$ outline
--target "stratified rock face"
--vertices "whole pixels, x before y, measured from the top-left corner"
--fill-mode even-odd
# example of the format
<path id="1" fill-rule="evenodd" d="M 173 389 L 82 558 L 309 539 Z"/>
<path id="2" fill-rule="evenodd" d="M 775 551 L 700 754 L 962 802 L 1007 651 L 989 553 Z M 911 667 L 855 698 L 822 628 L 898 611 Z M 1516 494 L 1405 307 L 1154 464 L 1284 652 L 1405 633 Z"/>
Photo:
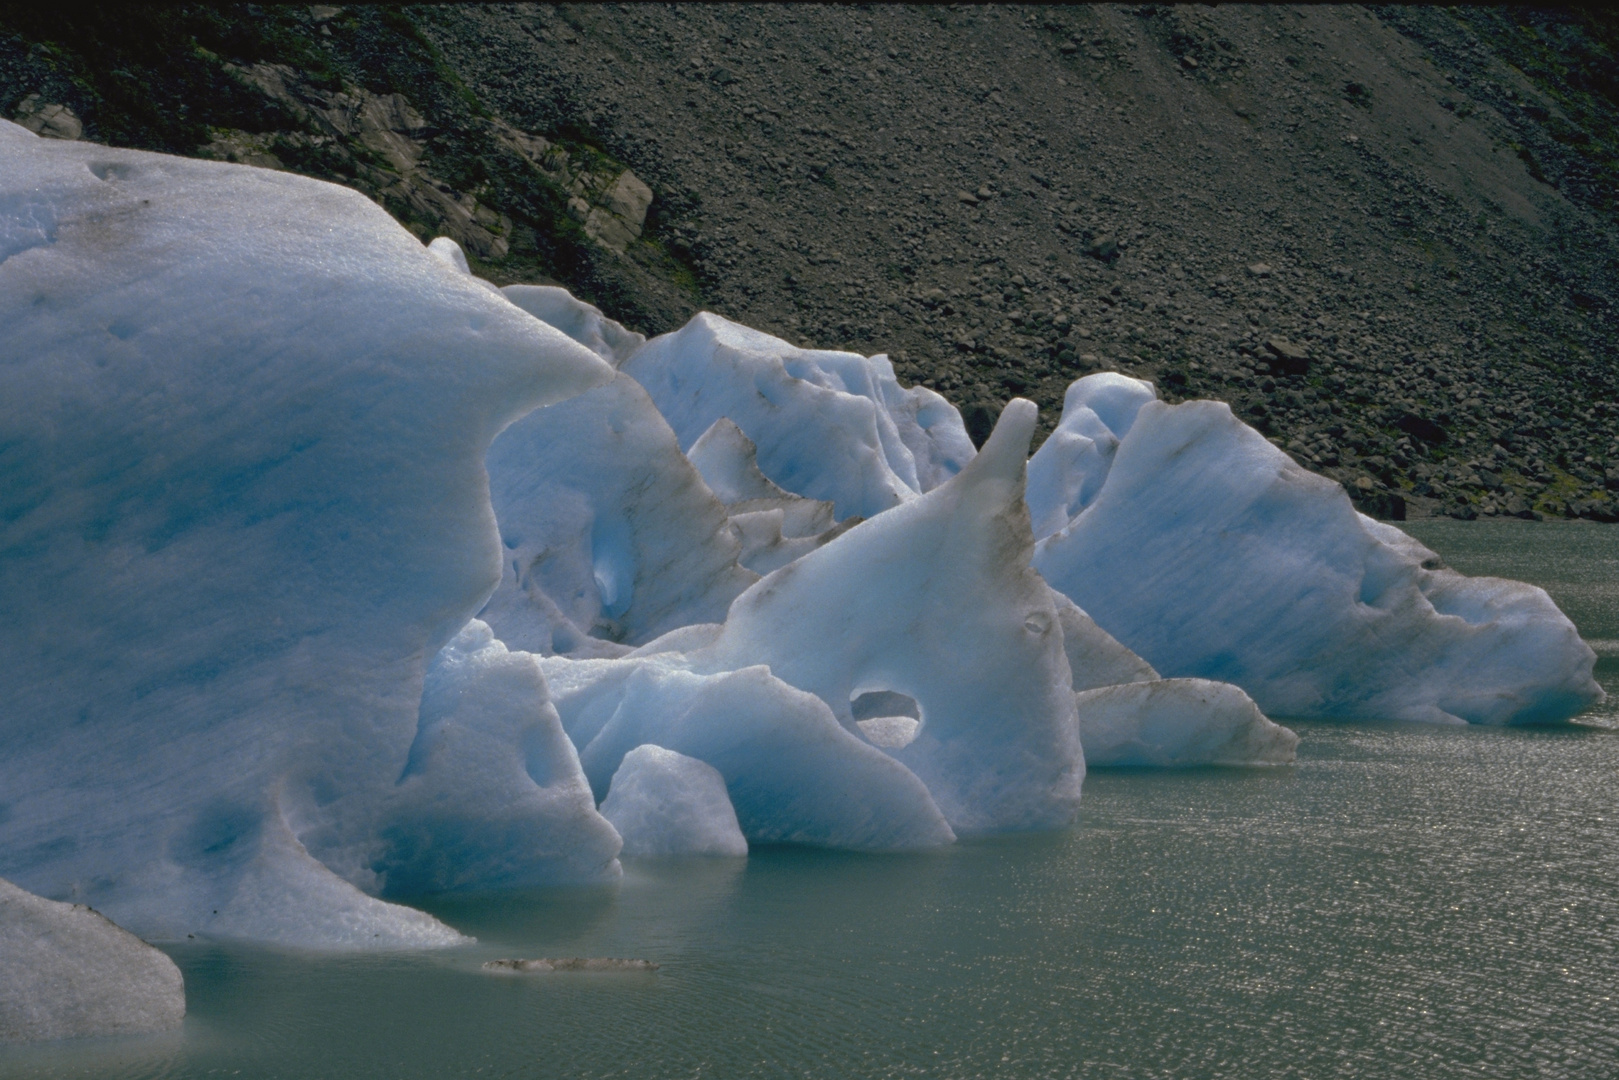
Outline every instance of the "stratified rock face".
<path id="1" fill-rule="evenodd" d="M 89 908 L 40 898 L 0 878 L 0 1042 L 20 1042 L 169 1030 L 181 1024 L 186 1010 L 183 976 L 170 958 Z"/>
<path id="2" fill-rule="evenodd" d="M 62 104 L 46 102 L 36 93 L 24 98 L 16 108 L 17 123 L 42 137 L 72 140 L 80 138 L 83 132 L 82 124 L 70 108 Z"/>
<path id="3" fill-rule="evenodd" d="M 45 139 L 0 122 L 0 563 L 0 793 L 0 872 L 41 894 L 86 901 L 148 939 L 211 935 L 338 947 L 437 945 L 461 939 L 430 916 L 367 897 L 378 807 L 391 798 L 417 733 L 424 667 L 477 610 L 499 579 L 500 549 L 483 463 L 493 436 L 522 413 L 610 380 L 611 368 L 589 351 L 439 260 L 376 205 L 351 190 L 279 172 Z"/>

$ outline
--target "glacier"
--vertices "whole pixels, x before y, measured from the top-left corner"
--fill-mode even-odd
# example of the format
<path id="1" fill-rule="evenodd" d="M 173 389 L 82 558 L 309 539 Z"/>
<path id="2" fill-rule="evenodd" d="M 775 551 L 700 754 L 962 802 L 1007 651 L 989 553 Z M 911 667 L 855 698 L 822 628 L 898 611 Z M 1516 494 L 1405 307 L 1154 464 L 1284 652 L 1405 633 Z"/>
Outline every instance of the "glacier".
<path id="1" fill-rule="evenodd" d="M 1216 402 L 1163 403 L 1150 383 L 1107 372 L 1074 382 L 1055 433 L 1030 457 L 1036 407 L 1015 399 L 977 451 L 953 406 L 929 389 L 900 387 L 886 357 L 805 349 L 706 312 L 649 341 L 559 288 L 482 282 L 451 239 L 423 244 L 355 192 L 285 173 L 58 141 L 0 125 L 0 609 L 0 873 L 43 898 L 93 905 L 147 939 L 236 938 L 310 948 L 419 948 L 468 940 L 400 899 L 436 892 L 617 880 L 623 856 L 745 854 L 751 845 L 786 842 L 876 851 L 934 848 L 962 837 L 1063 827 L 1075 818 L 1087 768 L 1287 765 L 1299 739 L 1271 716 L 1520 723 L 1561 721 L 1597 698 L 1590 650 L 1540 589 L 1454 573 L 1400 530 L 1357 514 L 1338 485 L 1310 474 Z"/>
<path id="2" fill-rule="evenodd" d="M 568 733 L 580 749 L 580 761 L 598 798 L 609 798 L 612 780 L 629 754 L 642 745 L 653 744 L 712 766 L 723 778 L 743 836 L 751 843 L 794 843 L 865 850 L 924 849 L 953 841 L 954 835 L 923 783 L 901 764 L 844 730 L 823 700 L 774 676 L 765 664 L 705 674 L 693 670 L 689 658 L 677 650 L 608 660 L 541 659 L 551 692 Z"/>
<path id="3" fill-rule="evenodd" d="M 1207 765 L 1246 766 L 1286 765 L 1295 761 L 1298 735 L 1269 719 L 1239 686 L 1203 679 L 1162 678 L 1153 667 L 1115 639 L 1063 594 L 1051 589 L 1069 665 L 1086 768 L 1119 767 L 1170 768 Z"/>
<path id="4" fill-rule="evenodd" d="M 712 492 L 723 501 L 742 547 L 739 562 L 761 576 L 824 544 L 864 519 L 856 515 L 835 523 L 835 506 L 829 501 L 810 499 L 787 492 L 764 476 L 757 463 L 757 446 L 729 418 L 721 417 L 686 452 Z"/>
<path id="5" fill-rule="evenodd" d="M 1469 578 L 1442 566 L 1437 555 L 1400 530 L 1357 513 L 1339 483 L 1307 471 L 1216 401 L 1165 404 L 1145 382 L 1132 391 L 1115 375 L 1082 378 L 1069 392 L 1063 421 L 1073 438 L 1054 448 L 1049 440 L 1030 464 L 1030 500 L 1045 523 L 1078 511 L 1040 540 L 1033 562 L 1047 581 L 1163 674 L 1231 682 L 1245 689 L 1265 713 L 1278 716 L 1490 724 L 1561 722 L 1604 697 L 1592 674 L 1595 655 L 1542 589 L 1501 579 Z"/>
<path id="6" fill-rule="evenodd" d="M 1059 423 L 1028 463 L 1028 501 L 1035 538 L 1040 541 L 1062 528 L 1094 500 L 1108 474 L 1121 439 L 1126 436 L 1140 406 L 1157 398 L 1153 384 L 1115 372 L 1103 372 L 1074 381 L 1065 392 L 1063 410 Z"/>
<path id="7" fill-rule="evenodd" d="M 579 300 L 558 286 L 510 285 L 500 289 L 501 294 L 518 307 L 577 341 L 616 367 L 646 343 L 644 335 L 631 331 L 606 316 L 595 306 Z M 459 269 L 470 274 L 465 257 L 452 239 L 442 237 L 432 242 L 454 247 L 459 257 Z"/>
<path id="8" fill-rule="evenodd" d="M 365 867 L 378 893 L 412 895 L 472 888 L 487 889 L 612 880 L 619 876 L 620 836 L 598 810 L 573 745 L 563 729 L 535 655 L 505 647 L 485 622 L 474 619 L 432 660 L 424 680 L 417 731 L 391 797 L 378 805 L 376 824 L 365 831 L 377 838 Z"/>

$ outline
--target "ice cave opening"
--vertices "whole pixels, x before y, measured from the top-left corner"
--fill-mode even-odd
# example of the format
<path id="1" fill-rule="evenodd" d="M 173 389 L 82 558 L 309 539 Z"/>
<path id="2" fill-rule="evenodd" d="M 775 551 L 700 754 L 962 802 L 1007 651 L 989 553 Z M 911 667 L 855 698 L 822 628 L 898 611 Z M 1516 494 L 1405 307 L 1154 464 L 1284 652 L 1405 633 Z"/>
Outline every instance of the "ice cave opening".
<path id="1" fill-rule="evenodd" d="M 851 698 L 850 707 L 856 726 L 865 738 L 874 745 L 884 749 L 900 749 L 913 742 L 922 729 L 923 716 L 919 702 L 909 695 L 896 691 L 879 689 L 858 692 Z"/>

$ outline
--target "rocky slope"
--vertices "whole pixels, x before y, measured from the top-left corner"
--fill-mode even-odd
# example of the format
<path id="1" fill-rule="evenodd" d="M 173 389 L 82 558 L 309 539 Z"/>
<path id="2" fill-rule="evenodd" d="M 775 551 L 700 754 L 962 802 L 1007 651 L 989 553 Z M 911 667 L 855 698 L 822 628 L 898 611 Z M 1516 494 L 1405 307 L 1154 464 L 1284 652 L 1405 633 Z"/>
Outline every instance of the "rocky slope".
<path id="1" fill-rule="evenodd" d="M 440 7 L 180 8 L 124 15 L 10 10 L 0 17 L 0 108 L 40 131 L 297 169 L 361 187 L 423 236 L 449 232 L 495 281 L 560 281 L 644 333 L 663 332 L 703 307 L 805 344 L 890 353 L 903 378 L 926 382 L 958 401 L 978 434 L 1011 394 L 1035 398 L 1050 429 L 1069 380 L 1102 367 L 1153 378 L 1167 397 L 1221 397 L 1306 464 L 1340 479 L 1368 512 L 1614 516 L 1619 477 L 1619 371 L 1614 345 L 1619 142 L 1614 24 L 1596 16 L 1513 10 L 1358 7 L 444 6 Z"/>

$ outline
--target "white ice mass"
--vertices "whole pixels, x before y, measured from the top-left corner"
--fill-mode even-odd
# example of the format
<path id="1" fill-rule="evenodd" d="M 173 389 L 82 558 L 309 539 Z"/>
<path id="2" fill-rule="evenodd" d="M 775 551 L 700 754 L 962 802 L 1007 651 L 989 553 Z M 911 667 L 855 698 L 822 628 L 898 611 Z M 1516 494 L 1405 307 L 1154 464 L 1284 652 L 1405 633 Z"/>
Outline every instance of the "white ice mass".
<path id="1" fill-rule="evenodd" d="M 501 289 L 502 294 L 518 307 L 559 330 L 616 366 L 645 343 L 645 337 L 608 318 L 597 308 L 575 298 L 564 289 L 553 286 L 512 285 Z M 453 240 L 440 238 L 432 243 L 455 246 Z M 461 268 L 467 273 L 464 253 L 461 257 Z"/>
<path id="2" fill-rule="evenodd" d="M 747 841 L 742 833 L 722 775 L 707 763 L 651 744 L 644 744 L 626 754 L 614 775 L 601 811 L 623 838 L 626 856 L 716 855 L 741 856 L 748 853 Z"/>
<path id="3" fill-rule="evenodd" d="M 162 1031 L 179 1026 L 186 1013 L 182 974 L 169 957 L 87 907 L 42 899 L 0 878 L 0 1043 Z"/>
<path id="4" fill-rule="evenodd" d="M 724 506 L 707 487 L 639 383 L 621 373 L 611 383 L 519 419 L 496 439 L 487 457 L 494 511 L 499 521 L 503 553 L 501 584 L 481 615 L 509 646 L 540 653 L 604 652 L 598 642 L 637 645 L 683 625 L 721 620 L 730 602 L 759 577 L 738 563 L 743 547 Z"/>
<path id="5" fill-rule="evenodd" d="M 1060 427 L 1029 461 L 1035 407 L 1017 400 L 976 454 L 954 407 L 930 390 L 900 388 L 886 357 L 808 350 L 706 313 L 649 342 L 559 289 L 480 282 L 450 240 L 424 246 L 356 192 L 278 172 L 42 139 L 0 125 L 0 654 L 0 872 L 40 896 L 92 904 L 145 938 L 232 937 L 317 948 L 422 947 L 466 940 L 430 916 L 382 897 L 616 878 L 618 853 L 745 852 L 748 844 L 790 842 L 872 850 L 930 848 L 966 835 L 1061 827 L 1075 817 L 1086 766 L 1266 765 L 1292 761 L 1297 738 L 1272 715 L 1518 722 L 1560 720 L 1597 698 L 1590 652 L 1540 589 L 1452 573 L 1406 534 L 1356 514 L 1339 487 L 1305 472 L 1217 403 L 1162 404 L 1148 383 L 1112 374 L 1071 387 Z"/>
<path id="6" fill-rule="evenodd" d="M 1069 665 L 1086 766 L 1176 767 L 1202 765 L 1284 765 L 1294 761 L 1298 737 L 1294 732 L 1269 720 L 1238 686 L 1199 679 L 1162 679 L 1150 665 L 1117 641 L 1060 592 L 1052 591 Z"/>
<path id="7" fill-rule="evenodd" d="M 500 578 L 500 549 L 482 458 L 495 434 L 523 413 L 610 380 L 612 369 L 592 353 L 436 258 L 368 199 L 342 188 L 279 172 L 38 138 L 12 124 L 0 129 L 0 569 L 0 802 L 0 873 L 44 897 L 89 903 L 148 939 L 214 934 L 338 948 L 453 943 L 460 936 L 427 915 L 370 897 L 378 804 L 392 798 L 416 736 L 426 662 L 469 620 Z"/>
<path id="8" fill-rule="evenodd" d="M 1028 463 L 1028 500 L 1034 533 L 1038 541 L 1063 527 L 1095 498 L 1105 480 L 1118 447 L 1142 405 L 1157 398 L 1152 384 L 1117 373 L 1100 373 L 1077 380 L 1067 389 L 1060 423 Z"/>
<path id="9" fill-rule="evenodd" d="M 1088 766 L 1173 767 L 1195 765 L 1223 765 L 1242 766 L 1287 764 L 1294 761 L 1298 737 L 1293 731 L 1266 718 L 1248 695 L 1232 684 L 1200 679 L 1172 678 L 1105 686 L 1076 693 L 1075 700 Z"/>
<path id="10" fill-rule="evenodd" d="M 598 795 L 627 752 L 648 741 L 709 762 L 724 774 L 749 841 L 795 839 L 866 848 L 926 847 L 959 834 L 1056 827 L 1073 820 L 1084 772 L 1067 657 L 1054 595 L 1027 565 L 1033 542 L 1022 497 L 1024 460 L 1036 417 L 1032 402 L 1013 402 L 981 453 L 948 482 L 871 520 L 767 576 L 736 599 L 721 625 L 687 628 L 618 660 L 553 659 L 542 662 L 560 712 Z M 892 737 L 895 724 L 863 729 L 852 703 L 877 692 L 914 701 L 918 715 L 903 739 Z M 750 795 L 763 783 L 773 790 L 767 804 Z"/>
<path id="11" fill-rule="evenodd" d="M 1516 582 L 1463 576 L 1440 565 L 1437 556 L 1401 531 L 1356 513 L 1340 485 L 1303 469 L 1218 402 L 1196 401 L 1173 406 L 1154 400 L 1148 385 L 1110 413 L 1098 400 L 1117 395 L 1120 376 L 1090 376 L 1070 390 L 1071 428 L 1104 449 L 1110 432 L 1118 441 L 1114 451 L 1056 448 L 1049 463 L 1031 462 L 1031 499 L 1044 521 L 1078 507 L 1073 516 L 1040 542 L 1033 562 L 1047 580 L 1163 674 L 1221 680 L 1243 687 L 1269 715 L 1486 723 L 1531 723 L 1563 721 L 1603 697 L 1591 674 L 1595 656 L 1543 590 Z M 1042 487 L 1032 489 L 1036 465 L 1041 464 Z"/>
<path id="12" fill-rule="evenodd" d="M 721 417 L 693 444 L 686 454 L 715 495 L 724 502 L 742 548 L 739 562 L 760 575 L 771 572 L 837 536 L 863 519 L 855 515 L 834 526 L 834 506 L 831 502 L 809 499 L 789 493 L 765 477 L 758 467 L 756 445 L 729 418 Z"/>
<path id="13" fill-rule="evenodd" d="M 773 676 L 764 664 L 706 674 L 693 671 L 690 657 L 675 651 L 625 659 L 577 661 L 556 657 L 541 661 L 564 724 L 580 750 L 581 763 L 599 799 L 608 797 L 613 777 L 634 748 L 650 743 L 709 764 L 723 777 L 742 832 L 750 843 L 795 842 L 822 846 L 875 850 L 922 848 L 950 842 L 955 837 L 922 782 L 902 765 L 843 729 L 824 701 Z"/>
<path id="14" fill-rule="evenodd" d="M 804 349 L 712 314 L 700 313 L 680 330 L 650 340 L 620 366 L 644 386 L 686 449 L 722 417 L 731 420 L 757 447 L 759 469 L 774 483 L 794 494 L 835 503 L 837 518 L 870 517 L 937 486 L 956 473 L 974 456 L 958 411 L 937 393 L 922 387 L 900 388 L 887 356 L 864 357 L 853 353 Z"/>
<path id="15" fill-rule="evenodd" d="M 365 869 L 375 874 L 379 892 L 407 895 L 470 888 L 496 888 L 616 878 L 620 838 L 598 811 L 574 749 L 552 704 L 536 656 L 506 648 L 482 621 L 474 619 L 441 651 L 428 668 L 421 701 L 418 730 L 392 798 L 379 807 L 379 824 L 369 831 L 379 839 Z"/>

